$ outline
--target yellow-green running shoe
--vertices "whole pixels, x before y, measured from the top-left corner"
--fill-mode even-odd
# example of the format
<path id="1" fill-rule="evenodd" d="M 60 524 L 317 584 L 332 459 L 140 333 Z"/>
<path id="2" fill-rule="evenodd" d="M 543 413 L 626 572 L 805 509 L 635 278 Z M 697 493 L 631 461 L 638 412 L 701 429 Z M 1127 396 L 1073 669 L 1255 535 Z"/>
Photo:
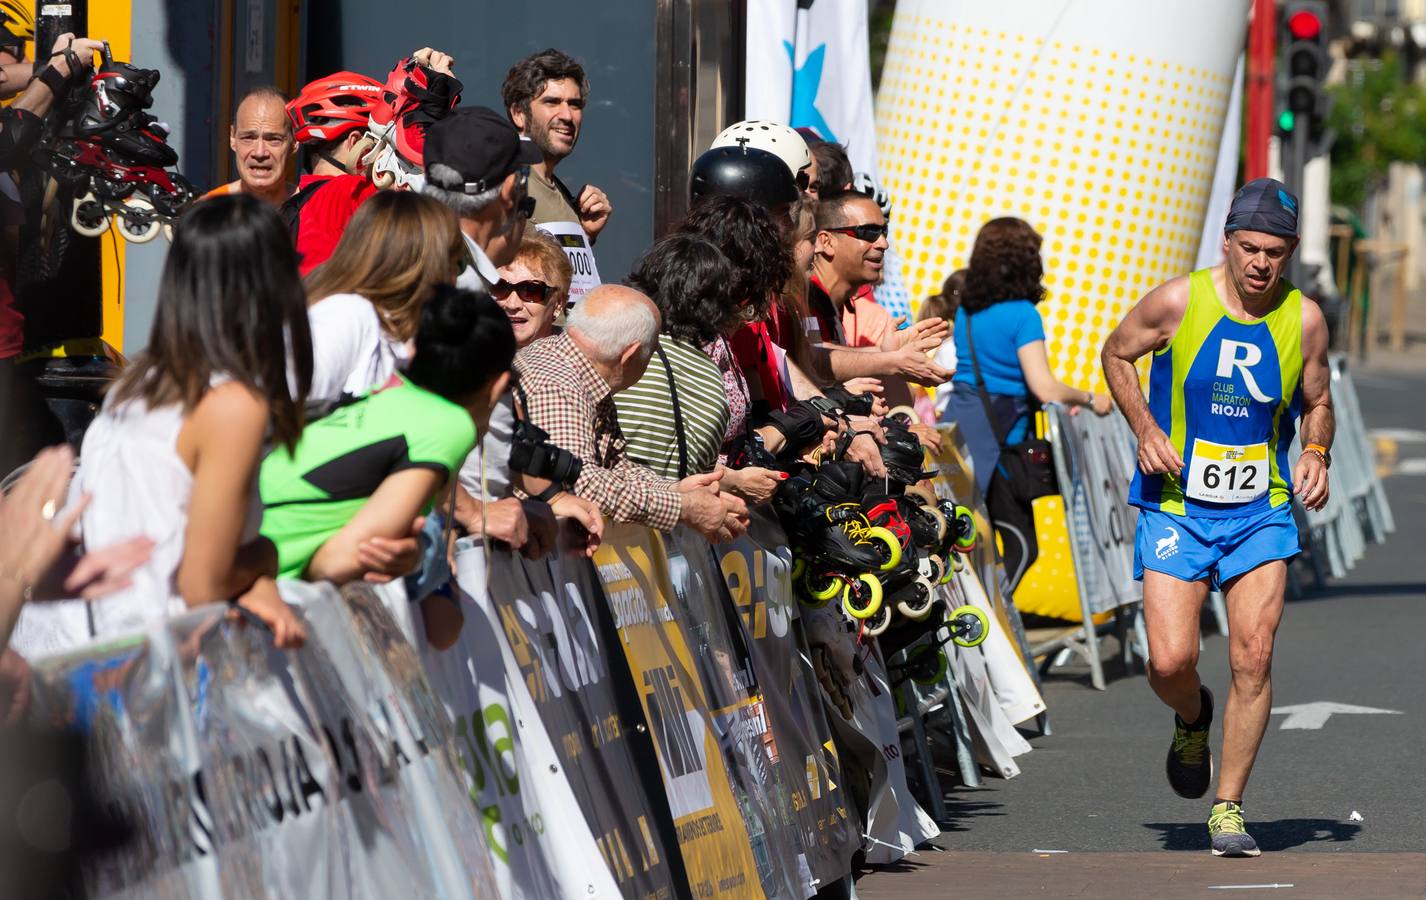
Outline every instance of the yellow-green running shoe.
<path id="1" fill-rule="evenodd" d="M 1208 821 L 1208 827 L 1213 855 L 1231 857 L 1258 857 L 1261 852 L 1254 839 L 1246 833 L 1242 811 L 1242 807 L 1239 803 L 1231 801 L 1222 801 L 1212 807 Z"/>
<path id="2" fill-rule="evenodd" d="M 1209 746 L 1210 729 L 1213 717 L 1213 695 L 1206 687 L 1200 686 L 1202 709 L 1198 723 L 1191 726 L 1175 714 L 1175 730 L 1166 765 L 1168 779 L 1172 788 L 1179 796 L 1190 799 L 1196 799 L 1205 795 L 1212 780 L 1212 755 Z"/>

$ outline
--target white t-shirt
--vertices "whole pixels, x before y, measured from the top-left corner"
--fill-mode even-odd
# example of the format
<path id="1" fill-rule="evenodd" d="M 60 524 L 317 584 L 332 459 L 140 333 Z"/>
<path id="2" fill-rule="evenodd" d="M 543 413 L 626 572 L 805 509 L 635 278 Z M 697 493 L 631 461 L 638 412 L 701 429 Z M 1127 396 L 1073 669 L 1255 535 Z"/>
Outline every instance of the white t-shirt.
<path id="1" fill-rule="evenodd" d="M 468 456 L 458 474 L 459 484 L 473 497 L 488 503 L 513 496 L 509 464 L 511 443 L 515 422 L 511 395 L 508 391 L 492 412 L 488 428 Z M 484 467 L 484 484 L 482 487 L 482 463 Z"/>
<path id="2" fill-rule="evenodd" d="M 98 549 L 136 536 L 147 536 L 155 542 L 150 559 L 132 573 L 130 586 L 92 603 L 78 599 L 25 605 L 10 645 L 28 659 L 66 651 L 98 639 L 108 639 L 147 628 L 188 609 L 174 581 L 183 556 L 193 476 L 177 451 L 177 438 L 186 419 L 178 403 L 150 410 L 141 399 L 118 404 L 109 399 L 88 429 L 82 447 L 80 466 L 70 486 L 70 502 L 87 492 L 92 496 L 80 520 L 85 548 Z M 253 484 L 241 540 L 245 542 L 257 537 L 262 515 L 261 501 Z"/>
<path id="3" fill-rule="evenodd" d="M 374 305 L 361 295 L 346 293 L 323 298 L 309 308 L 313 361 L 312 385 L 308 400 L 312 405 L 327 406 L 346 396 L 358 397 L 384 382 L 409 363 L 414 351 L 409 343 L 396 340 L 386 333 Z"/>

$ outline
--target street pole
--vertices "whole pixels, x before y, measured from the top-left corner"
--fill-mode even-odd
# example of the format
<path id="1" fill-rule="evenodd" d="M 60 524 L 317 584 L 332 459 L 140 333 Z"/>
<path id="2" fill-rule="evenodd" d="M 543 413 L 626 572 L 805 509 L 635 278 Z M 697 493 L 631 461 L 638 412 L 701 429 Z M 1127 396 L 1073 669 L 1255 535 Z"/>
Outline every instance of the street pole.
<path id="1" fill-rule="evenodd" d="M 1245 132 L 1245 182 L 1269 175 L 1269 145 L 1275 113 L 1274 106 L 1274 83 L 1276 59 L 1275 37 L 1276 33 L 1276 0 L 1254 0 L 1249 36 L 1248 82 L 1246 95 L 1247 107 L 1247 126 Z"/>
<path id="2" fill-rule="evenodd" d="M 1302 207 L 1304 192 L 1304 171 L 1308 156 L 1308 130 L 1307 123 L 1303 122 L 1300 127 L 1294 128 L 1289 144 L 1290 148 L 1283 162 L 1284 180 L 1290 192 L 1298 198 L 1299 206 Z M 1302 250 L 1300 246 L 1289 262 L 1289 280 L 1299 287 L 1303 287 L 1303 276 L 1305 270 L 1302 259 Z M 1299 208 L 1299 220 L 1302 216 L 1302 212 Z"/>

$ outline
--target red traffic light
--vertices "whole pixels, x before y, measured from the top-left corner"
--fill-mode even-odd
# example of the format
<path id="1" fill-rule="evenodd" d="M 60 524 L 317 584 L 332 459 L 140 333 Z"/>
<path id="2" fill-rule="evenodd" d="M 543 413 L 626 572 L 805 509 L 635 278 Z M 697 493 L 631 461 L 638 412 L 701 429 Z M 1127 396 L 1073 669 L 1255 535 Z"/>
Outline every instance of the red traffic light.
<path id="1" fill-rule="evenodd" d="M 1306 10 L 1299 10 L 1291 14 L 1287 22 L 1288 31 L 1296 40 L 1316 40 L 1323 31 L 1323 22 L 1316 13 Z"/>

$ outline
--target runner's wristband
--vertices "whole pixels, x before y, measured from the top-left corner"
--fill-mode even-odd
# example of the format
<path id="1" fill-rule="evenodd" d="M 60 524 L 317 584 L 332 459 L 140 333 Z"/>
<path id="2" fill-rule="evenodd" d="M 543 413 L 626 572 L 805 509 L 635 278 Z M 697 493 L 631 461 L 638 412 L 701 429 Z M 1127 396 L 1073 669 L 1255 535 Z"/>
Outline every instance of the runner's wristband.
<path id="1" fill-rule="evenodd" d="M 1304 447 L 1304 452 L 1312 452 L 1317 454 L 1322 460 L 1325 466 L 1330 468 L 1331 462 L 1330 454 L 1325 446 L 1318 444 L 1309 444 Z"/>

